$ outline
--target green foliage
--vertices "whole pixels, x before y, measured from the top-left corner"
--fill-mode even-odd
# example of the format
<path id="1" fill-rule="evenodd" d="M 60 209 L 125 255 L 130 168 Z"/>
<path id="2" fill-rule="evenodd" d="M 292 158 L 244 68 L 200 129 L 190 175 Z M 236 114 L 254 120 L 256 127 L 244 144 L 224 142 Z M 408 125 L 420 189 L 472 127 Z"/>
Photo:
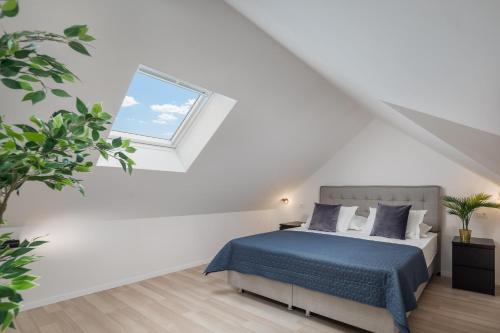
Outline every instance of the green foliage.
<path id="1" fill-rule="evenodd" d="M 0 38 L 0 75 L 3 76 L 2 83 L 9 88 L 28 91 L 22 101 L 30 101 L 34 104 L 44 99 L 50 89 L 57 96 L 63 90 L 50 86 L 62 84 L 66 82 L 74 82 L 77 78 L 75 74 L 69 70 L 66 66 L 50 56 L 45 54 L 39 53 L 36 47 L 36 43 L 47 41 L 66 44 L 72 49 L 84 55 L 90 56 L 90 54 L 82 42 L 93 40 L 93 36 L 87 35 L 88 28 L 85 26 L 74 26 L 67 29 L 78 30 L 79 34 L 75 35 L 72 31 L 70 36 L 51 33 L 40 31 L 23 31 L 11 33 L 4 33 Z M 70 95 L 63 91 L 64 98 Z"/>
<path id="2" fill-rule="evenodd" d="M 4 17 L 2 16 L 11 17 L 16 16 L 19 11 L 19 8 L 17 0 L 8 0 L 3 2 L 3 4 L 0 4 L 0 18 Z"/>
<path id="3" fill-rule="evenodd" d="M 35 115 L 31 116 L 26 124 L 7 124 L 0 114 L 0 224 L 4 223 L 3 216 L 6 210 L 8 201 L 13 192 L 19 194 L 22 186 L 27 182 L 42 182 L 51 189 L 59 191 L 66 187 L 74 187 L 84 194 L 83 186 L 75 174 L 82 172 L 89 172 L 93 166 L 92 158 L 99 154 L 106 159 L 110 157 L 117 159 L 124 171 L 131 173 L 134 163 L 126 154 L 135 152 L 135 148 L 130 146 L 130 141 L 116 138 L 109 142 L 103 138 L 113 116 L 103 111 L 101 103 L 95 103 L 89 107 L 80 99 L 76 97 L 75 110 L 57 110 L 46 120 Z M 29 101 L 33 104 L 43 101 L 50 92 L 53 96 L 63 98 L 71 97 L 67 91 L 60 88 L 61 84 L 73 82 L 78 79 L 66 66 L 51 56 L 40 53 L 37 44 L 44 42 L 62 43 L 78 53 L 89 56 L 87 43 L 94 40 L 86 25 L 74 25 L 64 30 L 63 35 L 41 31 L 22 31 L 11 33 L 4 32 L 0 39 L 0 81 L 7 88 L 26 92 L 21 101 Z M 27 254 L 46 242 L 42 240 L 22 241 L 20 248 L 12 249 L 5 246 L 5 242 L 10 238 L 12 234 L 1 234 L 0 242 L 0 333 L 12 326 L 14 319 L 18 314 L 22 298 L 18 291 L 34 288 L 37 277 L 29 274 L 31 269 L 24 267 L 40 258 Z M 0 18 L 16 16 L 19 11 L 18 0 L 0 0 Z"/>
<path id="4" fill-rule="evenodd" d="M 50 84 L 62 84 L 66 82 L 74 82 L 78 77 L 64 65 L 49 55 L 39 53 L 35 43 L 42 42 L 52 42 L 65 44 L 78 53 L 89 56 L 86 43 L 95 40 L 92 36 L 88 34 L 88 27 L 84 25 L 75 25 L 65 29 L 63 35 L 41 31 L 22 31 L 11 33 L 4 32 L 0 39 L 0 74 L 2 83 L 9 88 L 27 91 L 22 101 L 31 101 L 33 105 L 43 100 L 49 90 L 55 95 L 61 97 L 69 97 L 68 93 L 61 89 L 51 87 Z M 17 0 L 9 0 L 0 5 L 1 10 L 0 17 L 5 16 L 11 17 L 17 15 L 19 8 Z"/>
<path id="5" fill-rule="evenodd" d="M 88 159 L 92 150 L 98 151 L 105 158 L 111 156 L 117 159 L 124 167 L 125 171 L 131 172 L 134 163 L 123 151 L 132 152 L 129 141 L 118 138 L 109 143 L 101 137 L 101 132 L 105 131 L 111 117 L 108 113 L 104 112 L 100 104 L 94 104 L 90 111 L 78 98 L 79 111 L 75 112 L 64 110 L 57 111 L 47 120 L 43 120 L 35 116 L 30 117 L 31 124 L 8 125 L 0 117 L 0 187 L 4 192 L 4 196 L 8 197 L 12 193 L 16 191 L 27 181 L 34 181 L 41 182 L 55 190 L 61 190 L 67 186 L 77 187 L 83 194 L 83 189 L 78 178 L 74 177 L 74 172 L 89 172 L 94 164 Z"/>
<path id="6" fill-rule="evenodd" d="M 462 197 L 444 196 L 442 200 L 444 206 L 448 208 L 448 214 L 458 216 L 462 222 L 462 229 L 468 230 L 468 226 L 473 213 L 477 209 L 482 207 L 489 208 L 495 208 L 500 209 L 500 203 L 489 202 L 490 197 L 492 196 L 484 193 L 479 193 L 466 197 Z"/>
<path id="7" fill-rule="evenodd" d="M 0 279 L 2 279 L 2 283 L 0 287 L 0 331 L 2 332 L 9 328 L 15 328 L 13 320 L 19 312 L 22 298 L 19 292 L 25 290 L 38 286 L 35 281 L 39 278 L 29 273 L 30 269 L 24 267 L 36 261 L 41 257 L 29 253 L 47 242 L 36 238 L 31 241 L 25 240 L 16 248 L 11 248 L 5 244 L 11 237 L 11 233 L 5 233 L 0 235 Z"/>
<path id="8" fill-rule="evenodd" d="M 130 141 L 117 138 L 109 142 L 101 137 L 110 123 L 111 115 L 103 111 L 99 103 L 93 104 L 90 110 L 81 99 L 76 98 L 76 111 L 64 110 L 55 111 L 47 121 L 32 115 L 29 124 L 21 124 L 13 125 L 5 123 L 0 115 L 0 224 L 4 222 L 3 217 L 10 195 L 15 192 L 19 193 L 21 186 L 28 181 L 42 182 L 52 189 L 60 190 L 67 186 L 74 187 L 84 194 L 80 180 L 73 175 L 79 172 L 89 172 L 94 164 L 89 160 L 93 151 L 99 152 L 106 160 L 110 157 L 117 159 L 124 171 L 131 173 L 134 163 L 126 154 L 135 152 L 135 148 L 130 146 Z M 52 83 L 58 85 L 75 81 L 78 77 L 55 58 L 38 52 L 37 44 L 44 42 L 53 42 L 66 44 L 72 49 L 84 55 L 90 55 L 84 44 L 95 40 L 89 33 L 87 25 L 73 25 L 64 30 L 63 35 L 41 31 L 23 31 L 11 33 L 4 32 L 0 40 L 0 79 L 7 88 L 27 91 L 22 100 L 35 104 L 45 99 L 48 92 L 57 97 L 66 98 L 71 97 L 65 90 L 48 86 Z M 1 16 L 11 17 L 16 15 L 19 10 L 18 2 L 14 0 L 0 1 Z"/>

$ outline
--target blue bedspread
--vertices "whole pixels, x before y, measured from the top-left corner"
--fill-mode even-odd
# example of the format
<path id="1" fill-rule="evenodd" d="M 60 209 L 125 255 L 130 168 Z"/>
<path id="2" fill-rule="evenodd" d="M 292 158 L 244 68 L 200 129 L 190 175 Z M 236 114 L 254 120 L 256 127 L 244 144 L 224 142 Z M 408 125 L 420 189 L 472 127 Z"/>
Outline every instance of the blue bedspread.
<path id="1" fill-rule="evenodd" d="M 420 284 L 428 280 L 428 273 L 423 252 L 418 247 L 315 233 L 288 231 L 276 231 L 232 240 L 225 245 L 207 267 L 205 274 L 226 270 L 233 270 L 241 273 L 257 275 L 371 305 L 388 309 L 392 315 L 397 326 L 403 332 L 409 332 L 406 316 L 406 312 L 415 309 L 417 305 L 414 293 Z"/>

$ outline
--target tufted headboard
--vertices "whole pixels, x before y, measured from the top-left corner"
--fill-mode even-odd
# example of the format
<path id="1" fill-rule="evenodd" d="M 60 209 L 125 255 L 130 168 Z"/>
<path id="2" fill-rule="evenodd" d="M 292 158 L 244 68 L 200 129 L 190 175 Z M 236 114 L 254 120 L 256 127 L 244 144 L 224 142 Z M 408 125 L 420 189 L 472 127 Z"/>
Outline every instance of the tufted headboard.
<path id="1" fill-rule="evenodd" d="M 367 217 L 369 213 L 369 207 L 376 207 L 379 202 L 384 204 L 401 205 L 411 204 L 413 209 L 426 209 L 427 211 L 423 222 L 432 226 L 432 232 L 439 232 L 442 220 L 441 197 L 441 188 L 438 186 L 322 186 L 320 189 L 320 203 L 331 204 L 341 204 L 347 206 L 359 206 L 357 214 Z"/>

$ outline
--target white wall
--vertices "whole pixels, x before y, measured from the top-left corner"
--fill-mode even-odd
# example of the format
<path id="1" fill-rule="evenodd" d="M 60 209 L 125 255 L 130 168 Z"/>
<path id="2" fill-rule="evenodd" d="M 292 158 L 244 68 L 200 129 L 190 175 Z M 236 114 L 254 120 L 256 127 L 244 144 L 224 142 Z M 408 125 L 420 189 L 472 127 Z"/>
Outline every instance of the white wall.
<path id="1" fill-rule="evenodd" d="M 50 243 L 44 245 L 36 253 L 45 257 L 39 262 L 32 265 L 34 274 L 41 275 L 40 286 L 24 293 L 25 299 L 24 309 L 27 309 L 106 289 L 202 264 L 207 263 L 226 242 L 233 238 L 277 229 L 277 225 L 273 210 L 263 210 L 232 213 L 144 219 L 106 221 L 83 219 L 77 219 L 73 216 L 55 216 L 36 225 L 25 226 L 20 231 L 21 236 L 29 238 L 46 234 Z"/>
<path id="2" fill-rule="evenodd" d="M 493 199 L 498 200 L 500 188 L 493 183 L 477 175 L 437 153 L 426 146 L 416 141 L 400 131 L 378 120 L 374 120 L 353 139 L 332 157 L 329 161 L 310 177 L 290 195 L 291 201 L 290 207 L 282 210 L 282 219 L 301 218 L 312 211 L 313 204 L 318 198 L 319 186 L 324 185 L 439 185 L 443 187 L 446 194 L 455 195 L 465 195 L 480 192 L 485 192 L 494 195 Z M 473 236 L 492 238 L 497 242 L 496 265 L 500 268 L 500 210 L 482 210 L 487 216 L 483 218 L 474 217 L 471 223 Z M 458 229 L 460 225 L 455 217 L 447 216 L 443 227 L 442 248 L 442 273 L 450 276 L 451 268 L 451 238 L 458 233 Z M 500 283 L 500 270 L 497 270 L 496 280 Z"/>
<path id="3" fill-rule="evenodd" d="M 118 111 L 132 76 L 140 64 L 237 100 L 236 105 L 186 172 L 169 172 L 136 170 L 130 178 L 118 168 L 96 167 L 92 173 L 79 175 L 85 182 L 87 196 L 84 200 L 76 193 L 55 193 L 42 186 L 30 184 L 22 188 L 21 197 L 11 199 L 6 217 L 11 225 L 29 224 L 41 218 L 48 219 L 53 215 L 55 201 L 59 212 L 100 219 L 130 219 L 201 214 L 274 208 L 278 201 L 274 200 L 286 187 L 294 187 L 327 160 L 330 150 L 320 144 L 328 140 L 340 147 L 371 119 L 371 115 L 364 111 L 357 102 L 347 96 L 224 2 L 216 0 L 148 0 L 137 2 L 117 0 L 50 0 L 50 11 L 44 1 L 23 0 L 19 15 L 14 18 L 3 18 L 1 29 L 9 32 L 24 29 L 34 29 L 58 32 L 73 24 L 88 24 L 90 33 L 96 37 L 91 57 L 80 56 L 65 46 L 45 44 L 40 49 L 66 63 L 80 77 L 81 82 L 65 85 L 67 91 L 89 103 L 102 101 L 105 110 L 113 115 Z M 24 122 L 33 112 L 42 117 L 69 104 L 73 110 L 74 99 L 50 98 L 34 106 L 20 102 L 22 95 L 0 85 L 0 99 L 6 119 L 15 123 Z M 303 136 L 304 128 L 315 129 Z M 28 201 L 30 209 L 24 209 Z"/>

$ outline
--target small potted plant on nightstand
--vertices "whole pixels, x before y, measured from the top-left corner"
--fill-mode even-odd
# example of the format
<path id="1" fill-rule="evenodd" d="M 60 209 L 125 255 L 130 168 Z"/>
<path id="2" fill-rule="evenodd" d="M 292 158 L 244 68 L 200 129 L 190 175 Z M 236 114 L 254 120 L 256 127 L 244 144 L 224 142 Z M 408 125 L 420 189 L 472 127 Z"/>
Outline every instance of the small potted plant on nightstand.
<path id="1" fill-rule="evenodd" d="M 460 240 L 464 243 L 470 243 L 471 231 L 469 228 L 469 223 L 473 213 L 476 209 L 484 207 L 487 208 L 495 208 L 500 209 L 500 203 L 488 201 L 492 196 L 484 193 L 480 193 L 465 197 L 444 196 L 442 200 L 444 206 L 448 208 L 448 214 L 458 216 L 462 223 L 462 229 L 459 229 Z"/>

